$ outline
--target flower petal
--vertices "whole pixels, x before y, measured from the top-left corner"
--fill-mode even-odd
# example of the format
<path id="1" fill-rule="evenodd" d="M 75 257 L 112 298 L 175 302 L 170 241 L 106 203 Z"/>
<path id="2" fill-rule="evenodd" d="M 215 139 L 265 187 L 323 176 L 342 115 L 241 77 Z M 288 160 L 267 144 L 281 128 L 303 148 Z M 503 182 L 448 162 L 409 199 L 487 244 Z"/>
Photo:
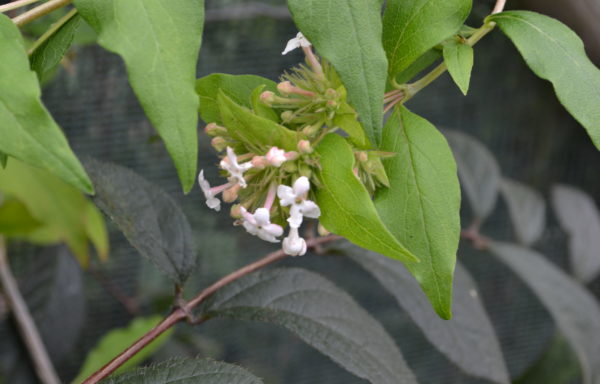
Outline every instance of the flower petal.
<path id="1" fill-rule="evenodd" d="M 321 214 L 320 208 L 319 208 L 317 204 L 310 200 L 305 200 L 300 203 L 300 210 L 303 215 L 303 216 L 311 218 L 318 218 Z"/>
<path id="2" fill-rule="evenodd" d="M 253 216 L 255 220 L 257 225 L 261 227 L 264 227 L 270 224 L 270 213 L 268 209 L 266 208 L 257 208 Z"/>
<path id="3" fill-rule="evenodd" d="M 309 191 L 310 187 L 310 183 L 307 177 L 306 176 L 302 176 L 295 181 L 293 185 L 293 190 L 296 197 L 301 197 L 307 193 Z"/>
<path id="4" fill-rule="evenodd" d="M 287 220 L 291 228 L 296 228 L 296 229 L 300 227 L 303 221 L 303 216 L 302 214 L 300 205 L 296 204 L 293 204 L 290 209 L 290 216 Z"/>
<path id="5" fill-rule="evenodd" d="M 294 204 L 296 197 L 296 196 L 292 188 L 288 186 L 284 185 L 279 185 L 277 191 L 277 196 L 279 197 L 281 206 L 288 206 Z"/>

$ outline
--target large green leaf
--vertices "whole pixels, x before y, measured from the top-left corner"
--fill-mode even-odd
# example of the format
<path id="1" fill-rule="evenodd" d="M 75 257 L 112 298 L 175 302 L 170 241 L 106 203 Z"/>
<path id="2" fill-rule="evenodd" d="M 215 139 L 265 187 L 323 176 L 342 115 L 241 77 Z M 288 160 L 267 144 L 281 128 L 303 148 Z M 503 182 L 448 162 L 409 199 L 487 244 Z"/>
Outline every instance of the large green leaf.
<path id="1" fill-rule="evenodd" d="M 128 169 L 113 164 L 105 163 L 90 159 L 84 163 L 96 187 L 97 192 L 93 200 L 117 225 L 131 244 L 139 251 L 141 255 L 147 258 L 177 283 L 182 284 L 193 270 L 196 262 L 196 254 L 192 239 L 191 227 L 186 217 L 172 197 L 155 185 Z"/>
<path id="2" fill-rule="evenodd" d="M 27 208 L 27 206 L 18 200 L 13 198 L 0 198 L 5 201 L 0 201 L 0 234 L 6 237 L 15 237 L 24 236 L 29 234 L 40 227 L 41 223 L 33 217 Z"/>
<path id="3" fill-rule="evenodd" d="M 375 253 L 363 250 L 357 247 L 345 245 L 341 247 L 347 255 L 370 273 L 394 296 L 400 305 L 410 316 L 431 343 L 446 356 L 468 374 L 487 379 L 495 383 L 504 384 L 510 382 L 498 340 L 478 294 L 478 289 L 468 272 L 458 263 L 454 285 L 454 311 L 456 315 L 450 320 L 442 320 L 436 314 L 416 281 L 400 263 Z"/>
<path id="4" fill-rule="evenodd" d="M 288 129 L 267 118 L 256 115 L 252 111 L 237 104 L 222 91 L 220 91 L 217 99 L 223 123 L 227 128 L 230 134 L 253 149 L 259 150 L 265 147 L 275 146 L 290 151 L 296 150 L 298 140 L 296 132 Z"/>
<path id="5" fill-rule="evenodd" d="M 137 370 L 103 380 L 101 384 L 196 384 L 200 383 L 205 384 L 263 384 L 262 380 L 237 365 L 220 362 L 209 359 L 197 359 L 176 359 L 165 361 L 149 367 L 137 369 Z"/>
<path id="6" fill-rule="evenodd" d="M 46 244 L 65 242 L 83 265 L 87 264 L 89 249 L 88 240 L 92 241 L 100 258 L 106 258 L 108 251 L 108 237 L 105 225 L 97 209 L 80 191 L 48 172 L 27 165 L 15 159 L 11 159 L 5 169 L 0 171 L 0 193 L 21 202 L 34 219 L 41 224 L 37 229 L 25 235 L 26 239 L 35 243 Z"/>
<path id="7" fill-rule="evenodd" d="M 533 12 L 525 11 L 509 11 L 491 16 L 488 19 L 497 23 L 502 30 L 513 42 L 522 55 L 529 66 L 536 75 L 551 82 L 560 101 L 571 114 L 586 128 L 596 147 L 600 149 L 600 71 L 587 57 L 582 40 L 573 31 L 560 22 L 550 17 Z"/>
<path id="8" fill-rule="evenodd" d="M 353 374 L 375 384 L 393 384 L 416 383 L 415 379 L 394 342 L 379 323 L 363 309 L 348 295 L 323 277 L 301 269 L 274 269 L 248 275 L 219 290 L 202 308 L 204 315 L 211 317 L 215 316 L 267 322 L 282 326 L 295 333 L 304 341 L 328 356 Z"/>
<path id="9" fill-rule="evenodd" d="M 462 42 L 452 41 L 445 44 L 444 43 L 443 52 L 444 61 L 452 78 L 465 96 L 468 92 L 474 60 L 474 52 L 471 46 Z"/>
<path id="10" fill-rule="evenodd" d="M 380 143 L 383 114 L 383 95 L 385 91 L 387 62 L 381 42 L 382 27 L 381 22 L 381 1 L 347 0 L 288 0 L 288 5 L 297 26 L 316 48 L 319 54 L 333 64 L 347 90 L 349 103 L 355 108 L 371 142 L 375 145 Z"/>
<path id="11" fill-rule="evenodd" d="M 98 41 L 101 46 L 121 56 L 127 68 L 130 83 L 148 117 L 161 136 L 176 166 L 184 191 L 188 192 L 194 184 L 196 175 L 198 144 L 197 134 L 198 110 L 199 101 L 195 91 L 196 67 L 201 41 L 204 19 L 204 0 L 130 0 L 126 1 L 114 0 L 75 0 L 75 5 L 82 16 L 99 33 Z"/>
<path id="12" fill-rule="evenodd" d="M 388 0 L 383 19 L 383 43 L 389 62 L 389 72 L 391 76 L 395 76 L 406 69 L 422 55 L 439 43 L 459 31 L 470 12 L 472 4 L 472 0 Z"/>
<path id="13" fill-rule="evenodd" d="M 411 263 L 406 266 L 420 283 L 436 311 L 441 317 L 447 319 L 451 317 L 452 289 L 452 280 L 460 233 L 460 190 L 456 166 L 452 153 L 444 137 L 429 122 L 404 108 L 394 112 L 385 125 L 382 146 L 383 150 L 396 153 L 394 157 L 383 161 L 390 183 L 390 187 L 379 190 L 375 197 L 375 205 L 381 218 L 391 233 L 415 255 L 420 259 L 421 263 Z"/>
<path id="14" fill-rule="evenodd" d="M 31 67 L 38 75 L 39 79 L 43 79 L 45 74 L 59 64 L 63 57 L 70 47 L 82 20 L 80 15 L 73 10 L 68 15 L 59 28 L 49 39 L 34 49 L 30 57 Z"/>
<path id="15" fill-rule="evenodd" d="M 419 260 L 392 235 L 379 216 L 371 199 L 366 189 L 353 172 L 354 162 L 354 155 L 352 149 L 345 139 L 338 135 L 328 134 L 317 147 L 317 152 L 321 157 L 320 161 L 322 169 L 319 175 L 320 182 L 316 194 L 317 202 L 321 209 L 322 213 L 320 221 L 329 231 L 345 237 L 353 243 L 362 247 L 411 264 Z"/>
<path id="16" fill-rule="evenodd" d="M 19 30 L 9 18 L 0 13 L 0 51 L 2 55 L 0 62 L 0 128 L 0 152 L 18 159 L 29 164 L 48 170 L 74 186 L 87 193 L 93 193 L 92 185 L 81 165 L 71 150 L 65 137 L 59 127 L 41 102 L 41 93 L 39 84 L 36 74 L 30 70 L 30 63 Z"/>
<path id="17" fill-rule="evenodd" d="M 276 83 L 271 80 L 259 76 L 251 75 L 235 75 L 216 73 L 197 79 L 196 86 L 196 91 L 200 98 L 200 105 L 199 110 L 201 118 L 207 123 L 216 123 L 223 124 L 217 100 L 219 90 L 240 106 L 248 108 L 252 108 L 251 97 L 254 90 L 261 85 L 265 85 L 264 91 L 269 91 L 276 92 Z"/>
<path id="18" fill-rule="evenodd" d="M 589 384 L 600 382 L 600 307 L 594 297 L 582 286 L 539 254 L 531 250 L 507 243 L 492 242 L 490 249 L 499 259 L 510 267 L 532 290 L 552 315 L 558 327 L 565 337 L 576 354 L 583 369 L 584 383 Z"/>
<path id="19" fill-rule="evenodd" d="M 156 326 L 161 320 L 161 316 L 153 316 L 151 317 L 140 317 L 133 320 L 128 326 L 112 330 L 105 334 L 88 354 L 77 376 L 73 381 L 75 383 L 81 383 L 89 376 L 109 362 L 116 356 Z M 118 369 L 117 372 L 122 372 L 139 364 L 149 357 L 169 339 L 172 333 L 171 329 L 157 338 L 135 355 Z"/>

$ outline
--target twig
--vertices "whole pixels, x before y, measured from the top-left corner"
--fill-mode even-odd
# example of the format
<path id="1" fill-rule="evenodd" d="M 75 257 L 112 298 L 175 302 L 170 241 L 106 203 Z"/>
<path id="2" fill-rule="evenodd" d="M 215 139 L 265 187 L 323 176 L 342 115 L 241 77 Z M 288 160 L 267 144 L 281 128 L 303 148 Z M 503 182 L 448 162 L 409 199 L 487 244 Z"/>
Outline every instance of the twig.
<path id="1" fill-rule="evenodd" d="M 55 371 L 35 324 L 24 300 L 18 288 L 17 282 L 11 272 L 6 253 L 6 249 L 4 239 L 0 236 L 0 281 L 6 300 L 9 309 L 12 313 L 24 342 L 31 357 L 37 375 L 41 382 L 45 384 L 60 384 L 60 381 Z"/>
<path id="2" fill-rule="evenodd" d="M 86 379 L 82 384 L 94 384 L 107 377 L 157 337 L 179 322 L 188 319 L 192 310 L 221 288 L 246 275 L 273 263 L 283 259 L 288 256 L 281 250 L 279 250 L 269 254 L 263 258 L 240 269 L 224 277 L 202 291 L 194 298 L 182 306 L 177 308 L 159 324 L 99 370 Z M 339 236 L 332 235 L 313 239 L 307 240 L 307 247 L 312 248 L 319 245 L 340 239 Z M 201 323 L 207 319 L 202 318 L 195 323 Z"/>
<path id="3" fill-rule="evenodd" d="M 42 0 L 17 0 L 4 5 L 0 5 L 0 13 L 6 12 L 12 10 L 20 8 L 25 6 L 31 4 L 41 1 Z"/>
<path id="4" fill-rule="evenodd" d="M 38 38 L 28 51 L 28 55 L 30 55 L 37 49 L 53 35 L 64 25 L 74 17 L 78 14 L 76 9 L 72 9 L 60 19 L 51 26 L 43 35 Z"/>
<path id="5" fill-rule="evenodd" d="M 63 7 L 71 3 L 73 0 L 50 0 L 45 3 L 26 12 L 12 19 L 17 26 L 21 27 L 33 21 L 50 13 L 55 10 Z"/>
<path id="6" fill-rule="evenodd" d="M 88 270 L 91 274 L 107 293 L 114 297 L 125 309 L 130 315 L 134 316 L 139 313 L 139 306 L 137 302 L 133 299 L 125 294 L 114 282 L 107 277 L 98 269 L 92 265 Z"/>

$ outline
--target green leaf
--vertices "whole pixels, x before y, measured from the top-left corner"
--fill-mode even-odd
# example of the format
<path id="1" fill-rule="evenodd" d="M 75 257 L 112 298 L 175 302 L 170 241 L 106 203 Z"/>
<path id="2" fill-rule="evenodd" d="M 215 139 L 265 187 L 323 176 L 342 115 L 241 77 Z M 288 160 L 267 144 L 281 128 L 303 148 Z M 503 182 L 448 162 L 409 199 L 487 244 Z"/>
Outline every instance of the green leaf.
<path id="1" fill-rule="evenodd" d="M 125 62 L 130 83 L 146 114 L 164 141 L 177 169 L 184 191 L 189 192 L 195 183 L 197 164 L 198 146 L 197 129 L 199 100 L 194 88 L 196 79 L 196 66 L 200 47 L 204 21 L 204 0 L 130 0 L 126 1 L 114 0 L 75 0 L 75 5 L 82 16 L 97 31 L 99 44 L 108 50 L 121 56 Z"/>
<path id="2" fill-rule="evenodd" d="M 223 124 L 217 100 L 218 93 L 221 91 L 232 100 L 239 105 L 249 108 L 253 108 L 251 101 L 251 97 L 254 90 L 259 86 L 264 85 L 266 90 L 276 92 L 276 83 L 268 79 L 259 76 L 251 75 L 234 75 L 214 73 L 197 80 L 196 85 L 196 91 L 200 98 L 200 105 L 199 110 L 201 118 L 207 123 L 214 123 Z"/>
<path id="3" fill-rule="evenodd" d="M 280 117 L 278 113 L 272 108 L 264 104 L 260 99 L 261 94 L 266 90 L 267 86 L 268 85 L 262 84 L 255 88 L 252 92 L 250 96 L 251 106 L 253 110 L 257 115 L 268 119 L 278 123 L 280 122 Z"/>
<path id="4" fill-rule="evenodd" d="M 2 168 L 6 168 L 8 160 L 8 156 L 5 154 L 1 152 L 0 153 L 0 165 Z"/>
<path id="5" fill-rule="evenodd" d="M 436 45 L 457 32 L 461 28 L 471 9 L 472 0 L 388 0 L 383 19 L 383 43 L 389 62 L 389 74 L 393 77 L 405 70 L 421 56 Z"/>
<path id="6" fill-rule="evenodd" d="M 283 149 L 290 151 L 296 150 L 298 140 L 297 133 L 282 126 L 269 119 L 256 115 L 252 111 L 237 104 L 222 91 L 219 91 L 217 99 L 223 122 L 231 135 L 247 145 L 251 145 L 260 148 L 276 146 Z"/>
<path id="7" fill-rule="evenodd" d="M 93 242 L 100 257 L 106 258 L 108 249 L 108 240 L 105 225 L 96 207 L 80 192 L 57 177 L 45 171 L 27 165 L 13 158 L 5 169 L 0 171 L 0 192 L 6 196 L 18 200 L 25 205 L 32 217 L 43 225 L 27 235 L 26 239 L 35 243 L 44 244 L 52 244 L 65 242 L 77 257 L 82 265 L 86 266 L 89 256 L 88 239 Z M 93 226 L 89 226 L 90 220 L 94 222 Z"/>
<path id="8" fill-rule="evenodd" d="M 586 54 L 583 42 L 573 31 L 560 22 L 550 17 L 533 12 L 525 11 L 509 11 L 487 17 L 489 21 L 496 22 L 501 29 L 513 42 L 533 72 L 538 76 L 551 82 L 560 101 L 579 123 L 585 127 L 596 147 L 600 150 L 600 71 L 589 59 Z"/>
<path id="9" fill-rule="evenodd" d="M 492 242 L 489 249 L 504 263 L 510 267 L 532 290 L 552 315 L 557 325 L 575 352 L 583 369 L 584 383 L 589 384 L 600 382 L 600 308 L 595 298 L 582 286 L 539 254 L 531 250 L 508 243 Z"/>
<path id="10" fill-rule="evenodd" d="M 10 198 L 0 203 L 0 234 L 1 234 L 7 237 L 17 237 L 29 234 L 40 227 L 42 224 L 33 217 L 25 205 L 16 199 Z"/>
<path id="11" fill-rule="evenodd" d="M 385 91 L 387 63 L 381 40 L 382 29 L 381 22 L 381 1 L 347 0 L 288 0 L 288 5 L 295 23 L 320 54 L 334 66 L 347 90 L 349 103 L 355 108 L 369 138 L 375 146 L 380 143 L 383 114 L 383 95 Z"/>
<path id="12" fill-rule="evenodd" d="M 525 185 L 509 179 L 502 179 L 500 186 L 500 190 L 507 203 L 515 234 L 520 244 L 527 246 L 534 244 L 541 236 L 545 228 L 546 222 L 546 208 L 544 200 L 540 193 Z"/>
<path id="13" fill-rule="evenodd" d="M 341 247 L 347 255 L 375 277 L 396 299 L 404 311 L 408 313 L 416 325 L 421 329 L 428 340 L 441 352 L 468 374 L 502 384 L 509 383 L 509 377 L 495 332 L 478 294 L 478 289 L 468 272 L 461 265 L 457 264 L 454 292 L 454 306 L 456 315 L 450 320 L 441 320 L 429 304 L 428 300 L 413 277 L 399 262 L 348 244 Z"/>
<path id="14" fill-rule="evenodd" d="M 160 363 L 106 379 L 101 382 L 103 384 L 194 384 L 198 383 L 207 384 L 262 384 L 263 381 L 248 371 L 236 365 L 216 361 L 209 359 L 183 359 L 179 358 L 166 361 Z"/>
<path id="15" fill-rule="evenodd" d="M 91 183 L 81 165 L 71 150 L 65 137 L 59 127 L 41 102 L 41 92 L 37 77 L 30 69 L 30 65 L 19 30 L 9 18 L 0 13 L 0 51 L 2 55 L 0 62 L 0 128 L 0 152 L 20 160 L 34 166 L 48 170 L 74 186 L 87 193 L 93 193 Z"/>
<path id="16" fill-rule="evenodd" d="M 196 260 L 196 254 L 192 239 L 191 227 L 186 217 L 172 197 L 158 187 L 132 171 L 123 167 L 90 159 L 84 162 L 97 190 L 94 201 L 103 212 L 113 220 L 131 244 L 139 251 L 141 255 L 147 258 L 177 283 L 182 284 L 194 269 Z"/>
<path id="17" fill-rule="evenodd" d="M 406 69 L 398 74 L 395 78 L 396 82 L 402 84 L 408 82 L 424 70 L 430 66 L 442 57 L 442 51 L 435 48 L 429 50 L 421 56 L 415 61 Z"/>
<path id="18" fill-rule="evenodd" d="M 501 176 L 500 175 L 500 169 L 492 153 L 478 141 L 470 136 L 458 131 L 445 130 L 444 133 L 450 145 L 458 167 L 458 171 L 462 187 L 468 199 L 475 217 L 479 220 L 485 219 L 492 211 L 496 204 Z"/>
<path id="19" fill-rule="evenodd" d="M 317 152 L 321 157 L 320 161 L 322 169 L 319 175 L 320 183 L 316 192 L 316 200 L 322 211 L 320 221 L 329 231 L 345 237 L 353 243 L 362 247 L 408 263 L 414 263 L 420 261 L 393 236 L 380 218 L 366 189 L 353 172 L 354 162 L 354 155 L 352 149 L 345 139 L 335 134 L 330 134 L 325 136 L 317 148 Z"/>
<path id="20" fill-rule="evenodd" d="M 342 103 L 337 111 L 333 120 L 334 126 L 338 126 L 347 133 L 349 138 L 356 147 L 364 149 L 370 149 L 372 146 L 366 134 L 365 130 L 361 124 L 357 119 L 356 113 L 352 107 L 346 103 Z"/>
<path id="21" fill-rule="evenodd" d="M 394 342 L 380 324 L 363 309 L 347 294 L 330 282 L 316 274 L 300 269 L 275 269 L 255 273 L 246 276 L 219 290 L 202 307 L 203 313 L 210 317 L 220 317 L 267 322 L 282 326 L 295 333 L 304 341 L 332 359 L 353 374 L 375 384 L 393 384 L 416 383 L 415 379 Z"/>
<path id="22" fill-rule="evenodd" d="M 77 377 L 72 381 L 75 383 L 80 383 L 103 366 L 153 328 L 163 319 L 159 316 L 153 316 L 151 317 L 139 317 L 135 319 L 126 327 L 112 330 L 105 334 L 88 354 Z M 116 372 L 123 372 L 128 369 L 136 366 L 152 355 L 155 351 L 168 341 L 173 331 L 172 329 L 165 332 L 135 355 L 119 368 Z"/>
<path id="23" fill-rule="evenodd" d="M 443 45 L 443 53 L 444 61 L 452 78 L 465 96 L 468 92 L 474 60 L 474 53 L 473 49 L 470 45 L 454 40 Z"/>
<path id="24" fill-rule="evenodd" d="M 452 280 L 460 233 L 460 190 L 455 162 L 450 149 L 442 134 L 426 120 L 403 108 L 394 112 L 384 127 L 382 150 L 397 153 L 395 157 L 383 161 L 392 187 L 379 190 L 375 197 L 375 205 L 383 222 L 394 236 L 423 262 L 417 264 L 411 263 L 406 266 L 420 283 L 436 311 L 441 317 L 447 319 L 451 318 L 452 288 Z"/>
<path id="25" fill-rule="evenodd" d="M 561 226 L 569 236 L 569 253 L 572 270 L 577 278 L 587 284 L 596 278 L 600 272 L 600 212 L 592 196 L 576 188 L 564 185 L 557 185 L 552 188 L 552 203 L 558 219 Z"/>
<path id="26" fill-rule="evenodd" d="M 31 67 L 37 74 L 39 79 L 44 79 L 46 73 L 52 70 L 55 66 L 59 64 L 63 57 L 70 47 L 82 20 L 80 15 L 73 10 L 62 20 L 63 24 L 59 26 L 55 33 L 47 40 L 39 46 L 34 48 L 30 57 Z"/>

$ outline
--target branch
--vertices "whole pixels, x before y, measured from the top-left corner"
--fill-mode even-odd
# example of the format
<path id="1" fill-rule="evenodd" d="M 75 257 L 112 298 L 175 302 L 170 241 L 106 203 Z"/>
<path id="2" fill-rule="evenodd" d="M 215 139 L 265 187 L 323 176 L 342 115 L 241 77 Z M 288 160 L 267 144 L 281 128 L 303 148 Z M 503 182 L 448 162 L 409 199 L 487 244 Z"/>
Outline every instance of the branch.
<path id="1" fill-rule="evenodd" d="M 33 3 L 41 1 L 42 0 L 19 0 L 8 3 L 9 4 L 0 5 L 0 13 L 1 13 L 16 9 L 26 6 Z"/>
<path id="2" fill-rule="evenodd" d="M 34 367 L 38 377 L 43 384 L 60 384 L 60 381 L 56 373 L 37 329 L 34 321 L 20 292 L 16 281 L 10 270 L 10 268 L 6 254 L 6 249 L 4 240 L 0 235 L 0 284 L 3 290 L 8 308 L 12 313 L 27 349 L 33 361 Z"/>
<path id="3" fill-rule="evenodd" d="M 45 3 L 22 14 L 12 19 L 17 26 L 21 27 L 33 21 L 69 4 L 73 1 L 71 0 L 50 0 Z"/>
<path id="4" fill-rule="evenodd" d="M 188 319 L 192 323 L 199 323 L 189 319 L 192 310 L 221 288 L 242 277 L 273 263 L 288 257 L 282 250 L 278 250 L 267 255 L 263 258 L 240 269 L 224 277 L 202 291 L 198 295 L 188 302 L 177 308 L 154 328 L 142 337 L 99 370 L 86 379 L 82 384 L 94 384 L 105 378 L 111 374 L 156 338 L 182 320 Z M 340 239 L 339 236 L 331 235 L 329 236 L 316 238 L 307 240 L 307 247 L 311 248 Z"/>

